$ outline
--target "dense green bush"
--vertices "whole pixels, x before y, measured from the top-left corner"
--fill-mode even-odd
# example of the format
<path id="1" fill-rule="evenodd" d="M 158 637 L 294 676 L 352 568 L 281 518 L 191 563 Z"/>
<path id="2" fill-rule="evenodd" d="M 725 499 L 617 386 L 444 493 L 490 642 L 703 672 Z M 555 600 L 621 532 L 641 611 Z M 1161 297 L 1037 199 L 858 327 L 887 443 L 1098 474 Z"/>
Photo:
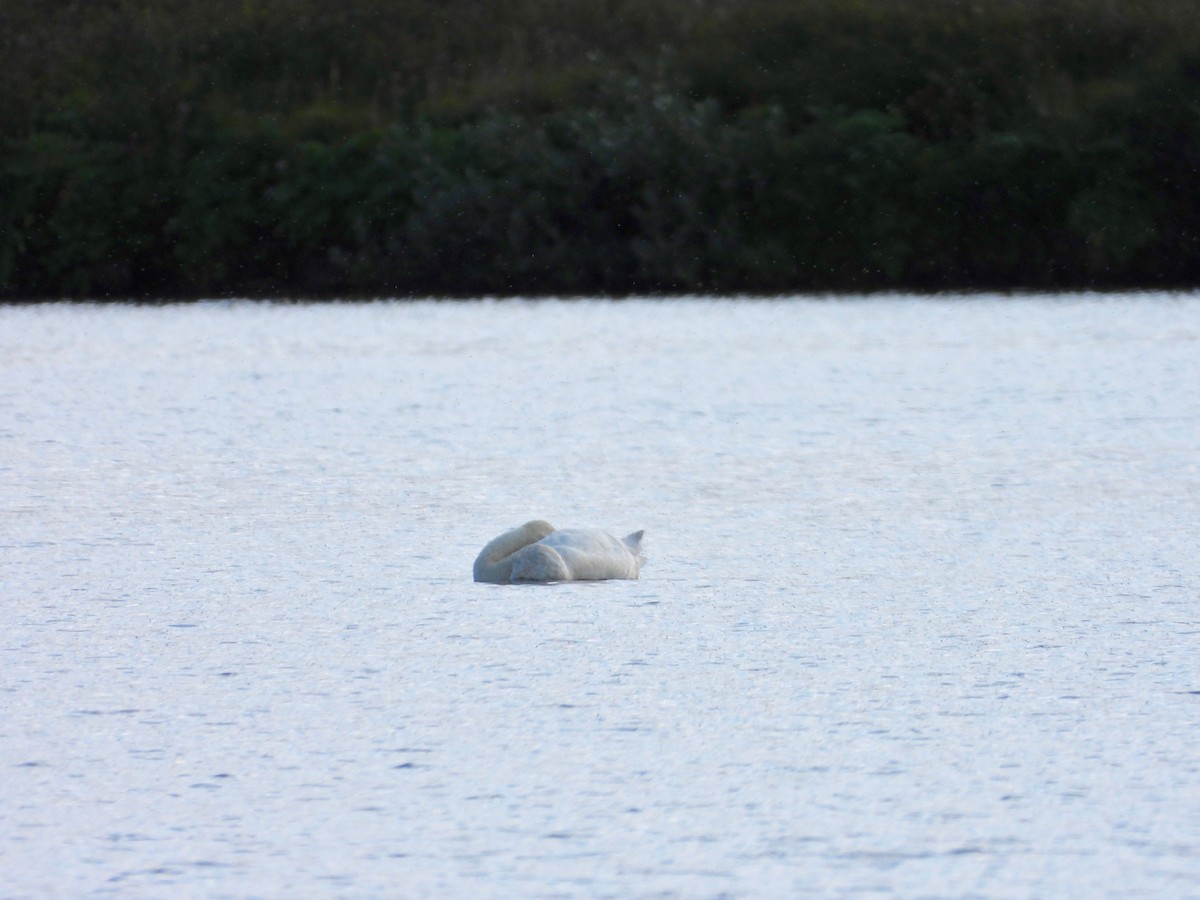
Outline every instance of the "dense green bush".
<path id="1" fill-rule="evenodd" d="M 14 0 L 0 9 L 0 294 L 7 297 L 549 293 L 1194 285 L 1200 272 L 1200 6 L 1179 0 L 1114 4 L 1097 0 L 931 0 L 917 5 L 871 0 L 526 0 L 501 5 L 459 0 L 107 0 Z"/>

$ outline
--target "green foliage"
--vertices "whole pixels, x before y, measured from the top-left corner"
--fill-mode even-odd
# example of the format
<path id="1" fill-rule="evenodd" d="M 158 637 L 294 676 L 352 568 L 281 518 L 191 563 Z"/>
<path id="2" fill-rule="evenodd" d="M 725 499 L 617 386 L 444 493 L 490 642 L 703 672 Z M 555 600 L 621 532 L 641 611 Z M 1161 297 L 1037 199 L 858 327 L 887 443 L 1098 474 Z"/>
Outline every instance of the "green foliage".
<path id="1" fill-rule="evenodd" d="M 667 292 L 1196 284 L 1200 265 L 1200 8 L 1190 0 L 1143 0 L 1127 4 L 1080 0 L 926 0 L 521 0 L 499 5 L 466 0 L 129 0 L 12 0 L 0 10 L 0 296 Z"/>
<path id="2" fill-rule="evenodd" d="M 125 290 L 134 279 L 134 271 L 155 272 L 159 243 L 152 223 L 163 213 L 162 197 L 152 175 L 147 177 L 137 152 L 110 142 L 92 141 L 55 133 L 38 133 L 10 146 L 5 156 L 0 191 L 4 230 L 0 245 L 0 284 L 20 285 L 33 294 L 79 294 Z"/>

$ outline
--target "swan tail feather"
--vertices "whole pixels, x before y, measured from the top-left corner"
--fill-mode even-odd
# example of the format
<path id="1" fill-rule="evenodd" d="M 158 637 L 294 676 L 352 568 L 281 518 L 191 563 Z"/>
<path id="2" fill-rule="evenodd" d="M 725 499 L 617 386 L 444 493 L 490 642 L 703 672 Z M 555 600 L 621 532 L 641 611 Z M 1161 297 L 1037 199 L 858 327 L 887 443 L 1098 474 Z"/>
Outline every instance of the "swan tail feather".
<path id="1" fill-rule="evenodd" d="M 621 540 L 641 563 L 644 558 L 642 547 L 642 541 L 644 534 L 644 528 L 628 535 Z"/>

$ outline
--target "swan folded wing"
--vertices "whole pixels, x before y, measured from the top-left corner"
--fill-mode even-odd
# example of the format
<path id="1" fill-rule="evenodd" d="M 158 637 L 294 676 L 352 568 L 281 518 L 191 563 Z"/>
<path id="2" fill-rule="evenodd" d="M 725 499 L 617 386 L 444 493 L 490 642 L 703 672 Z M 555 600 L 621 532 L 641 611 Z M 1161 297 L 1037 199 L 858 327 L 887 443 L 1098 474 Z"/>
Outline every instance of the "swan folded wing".
<path id="1" fill-rule="evenodd" d="M 564 562 L 572 580 L 637 579 L 641 561 L 640 553 L 629 545 L 598 529 L 560 529 L 543 538 L 538 544 L 554 549 Z"/>

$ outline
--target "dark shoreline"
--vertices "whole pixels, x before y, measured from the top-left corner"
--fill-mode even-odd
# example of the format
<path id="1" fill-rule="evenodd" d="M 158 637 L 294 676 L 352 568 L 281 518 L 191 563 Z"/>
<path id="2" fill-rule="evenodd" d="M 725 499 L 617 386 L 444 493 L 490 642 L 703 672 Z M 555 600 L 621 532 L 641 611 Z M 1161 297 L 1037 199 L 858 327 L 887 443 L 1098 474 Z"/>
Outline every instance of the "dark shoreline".
<path id="1" fill-rule="evenodd" d="M 0 300 L 88 298 L 606 296 L 1182 289 L 1200 285 L 1200 9 L 1177 0 L 1111 6 L 1088 0 L 930 0 L 913 7 L 892 1 L 614 0 L 602 11 L 582 0 L 537 0 L 496 7 L 458 0 L 349 0 L 333 9 L 315 0 L 214 0 L 206 4 L 166 0 L 144 16 L 118 6 L 13 0 L 0 22 Z"/>
<path id="2" fill-rule="evenodd" d="M 1196 294 L 1200 289 L 1193 286 L 1170 287 L 1047 289 L 994 289 L 927 291 L 892 290 L 717 294 L 704 292 L 605 294 L 503 294 L 490 293 L 467 295 L 354 295 L 302 296 L 291 294 L 267 295 L 121 296 L 93 296 L 28 298 L 0 297 L 0 307 L 27 307 L 61 305 L 96 306 L 113 305 L 136 306 L 177 306 L 239 303 L 293 306 L 338 304 L 353 305 L 427 303 L 471 304 L 478 303 L 666 302 L 801 302 L 828 303 L 888 300 L 966 302 L 1001 298 L 1016 301 L 1044 298 L 1060 299 L 1065 302 L 1083 299 L 1115 299 L 1180 298 Z"/>

